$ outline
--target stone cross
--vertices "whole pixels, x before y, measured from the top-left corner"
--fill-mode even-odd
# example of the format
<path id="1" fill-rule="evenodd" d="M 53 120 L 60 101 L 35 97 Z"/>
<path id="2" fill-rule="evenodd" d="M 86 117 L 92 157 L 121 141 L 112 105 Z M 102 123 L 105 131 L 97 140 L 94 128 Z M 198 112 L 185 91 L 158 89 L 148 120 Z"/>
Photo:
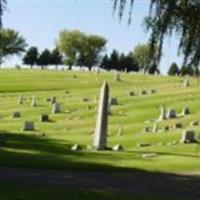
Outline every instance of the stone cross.
<path id="1" fill-rule="evenodd" d="M 104 83 L 101 89 L 99 104 L 98 113 L 96 124 L 96 128 L 94 137 L 93 146 L 95 150 L 102 150 L 106 149 L 107 142 L 107 138 L 108 120 L 108 111 L 109 93 L 109 87 L 107 83 L 108 82 L 104 82 Z"/>

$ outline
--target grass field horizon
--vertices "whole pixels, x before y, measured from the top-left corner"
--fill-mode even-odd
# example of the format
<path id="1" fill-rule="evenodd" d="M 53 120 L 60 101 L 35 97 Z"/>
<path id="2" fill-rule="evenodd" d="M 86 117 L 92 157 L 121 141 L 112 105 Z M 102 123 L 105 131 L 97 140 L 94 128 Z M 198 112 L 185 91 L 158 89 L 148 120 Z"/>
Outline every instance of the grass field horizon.
<path id="1" fill-rule="evenodd" d="M 81 170 L 112 169 L 116 168 L 129 169 L 138 169 L 150 171 L 177 172 L 199 172 L 200 160 L 200 151 L 197 144 L 180 144 L 180 140 L 183 130 L 190 128 L 190 123 L 199 120 L 200 114 L 199 106 L 200 108 L 200 83 L 198 79 L 186 77 L 190 83 L 190 87 L 183 87 L 183 78 L 179 77 L 172 77 L 156 75 L 146 75 L 131 73 L 121 73 L 121 81 L 115 81 L 115 73 L 103 72 L 98 74 L 91 72 L 25 70 L 3 69 L 0 74 L 0 166 L 4 167 L 42 169 L 68 169 Z M 106 151 L 94 152 L 96 151 L 87 150 L 87 146 L 92 144 L 92 136 L 94 132 L 96 120 L 97 99 L 99 96 L 101 86 L 104 81 L 107 81 L 110 87 L 110 97 L 117 98 L 119 105 L 111 106 L 112 113 L 109 117 L 109 125 L 108 146 L 111 147 L 117 144 L 121 144 L 125 150 L 120 152 Z M 179 117 L 175 119 L 165 120 L 159 123 L 159 127 L 172 126 L 179 122 L 183 123 L 183 128 L 158 133 L 144 133 L 143 131 L 146 126 L 153 127 L 154 123 L 153 120 L 159 117 L 161 104 L 169 108 L 174 108 L 179 114 L 185 106 L 189 107 L 191 114 L 183 117 Z M 51 104 L 46 100 L 51 97 L 56 96 L 58 101 L 61 105 L 62 112 L 57 114 L 51 114 Z M 34 121 L 36 130 L 30 132 L 22 131 L 22 126 L 24 121 Z M 48 114 L 51 121 L 47 123 L 40 123 L 39 116 L 43 113 Z M 69 148 L 74 144 L 80 144 L 83 148 L 81 151 L 73 152 Z M 22 117 L 14 120 L 11 116 L 14 111 L 19 111 Z M 156 94 L 139 95 L 141 90 L 151 91 L 156 90 Z M 35 107 L 31 107 L 31 100 L 34 95 L 38 105 Z M 19 95 L 24 97 L 24 104 L 18 105 L 17 103 Z M 141 154 L 156 153 L 155 157 L 144 158 Z M 145 147 L 139 147 L 137 143 L 147 143 L 151 145 Z M 118 131 L 121 126 L 123 127 L 123 134 L 118 136 Z M 196 131 L 198 137 L 199 131 L 199 126 L 191 128 Z M 129 91 L 133 91 L 137 94 L 133 96 L 128 96 Z M 177 144 L 172 145 L 173 141 Z"/>

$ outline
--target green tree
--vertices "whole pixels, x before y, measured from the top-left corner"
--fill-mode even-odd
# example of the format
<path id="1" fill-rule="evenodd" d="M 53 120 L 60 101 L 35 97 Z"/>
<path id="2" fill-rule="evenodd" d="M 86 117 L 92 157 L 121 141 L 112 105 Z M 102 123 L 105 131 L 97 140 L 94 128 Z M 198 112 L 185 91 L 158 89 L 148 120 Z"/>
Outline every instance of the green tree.
<path id="1" fill-rule="evenodd" d="M 7 0 L 0 0 L 0 31 L 2 28 L 3 24 L 2 19 L 3 15 L 7 2 Z"/>
<path id="2" fill-rule="evenodd" d="M 84 66 L 87 66 L 91 71 L 92 66 L 99 63 L 101 58 L 101 54 L 105 48 L 106 40 L 106 39 L 100 36 L 94 35 L 88 35 L 86 38 L 85 45 L 83 47 L 83 51 L 80 52 L 80 56 Z"/>
<path id="3" fill-rule="evenodd" d="M 108 63 L 108 68 L 111 69 L 120 70 L 119 61 L 119 54 L 117 50 L 113 50 L 110 56 Z"/>
<path id="4" fill-rule="evenodd" d="M 168 71 L 168 75 L 172 76 L 179 75 L 180 71 L 179 67 L 178 66 L 175 62 L 173 62 L 170 67 Z"/>
<path id="5" fill-rule="evenodd" d="M 23 63 L 29 65 L 30 65 L 30 66 L 32 70 L 33 65 L 37 64 L 38 55 L 38 51 L 37 47 L 30 47 L 26 53 L 26 54 L 23 59 Z"/>
<path id="6" fill-rule="evenodd" d="M 1 29 L 0 32 L 0 65 L 3 61 L 3 58 L 5 58 L 9 56 L 15 55 L 19 55 L 23 52 L 25 51 L 25 47 L 27 46 L 24 38 L 17 32 L 13 30 L 9 29 Z"/>
<path id="7" fill-rule="evenodd" d="M 175 33 L 179 38 L 179 52 L 184 55 L 184 60 L 183 64 L 193 66 L 199 66 L 200 62 L 200 8 L 200 0 L 151 0 L 147 1 L 150 10 L 149 15 L 145 20 L 147 29 L 150 31 L 150 37 L 151 49 L 158 47 L 158 51 L 152 51 L 151 59 L 158 61 L 160 60 L 162 53 L 163 42 L 166 36 L 171 36 Z M 130 12 L 129 22 L 130 22 L 133 5 L 136 0 L 113 0 L 114 4 L 114 10 L 119 9 L 119 17 L 122 18 L 125 10 L 126 5 L 130 2 Z"/>
<path id="8" fill-rule="evenodd" d="M 82 65 L 86 66 L 91 70 L 92 66 L 98 63 L 99 63 L 101 57 L 101 53 L 104 49 L 106 42 L 106 41 L 103 37 L 95 35 L 87 35 L 84 33 L 77 30 L 67 31 L 69 30 L 64 30 L 60 32 L 58 42 L 58 47 L 61 53 L 62 52 L 65 56 L 65 63 L 69 64 L 70 69 L 72 67 L 71 66 L 76 64 L 82 66 Z"/>
<path id="9" fill-rule="evenodd" d="M 69 30 L 64 30 L 59 33 L 58 45 L 59 51 L 63 53 L 65 57 L 65 63 L 69 65 L 69 69 L 76 63 L 77 55 L 81 53 L 83 50 L 83 46 L 85 46 L 86 36 L 86 35 L 78 30 L 68 31 Z"/>
<path id="10" fill-rule="evenodd" d="M 42 69 L 47 68 L 47 67 L 51 62 L 51 52 L 47 49 L 45 49 L 40 55 L 38 58 L 38 60 L 37 64 L 40 66 L 41 66 Z"/>
<path id="11" fill-rule="evenodd" d="M 133 57 L 137 62 L 140 68 L 140 72 L 141 71 L 147 72 L 151 65 L 151 61 L 152 61 L 150 56 L 148 55 L 150 55 L 151 47 L 149 44 L 140 44 L 136 46 L 133 51 Z"/>
<path id="12" fill-rule="evenodd" d="M 57 66 L 60 64 L 62 64 L 62 56 L 59 51 L 58 48 L 56 48 L 52 51 L 51 56 L 51 64 L 56 66 L 56 68 L 57 70 Z"/>
<path id="13" fill-rule="evenodd" d="M 100 68 L 104 69 L 109 70 L 108 63 L 108 59 L 109 59 L 107 54 L 105 55 L 104 55 L 100 64 Z"/>
<path id="14" fill-rule="evenodd" d="M 195 74 L 194 69 L 190 66 L 182 66 L 181 70 L 180 71 L 180 75 L 182 76 L 186 76 L 186 75 L 190 76 L 194 76 Z"/>

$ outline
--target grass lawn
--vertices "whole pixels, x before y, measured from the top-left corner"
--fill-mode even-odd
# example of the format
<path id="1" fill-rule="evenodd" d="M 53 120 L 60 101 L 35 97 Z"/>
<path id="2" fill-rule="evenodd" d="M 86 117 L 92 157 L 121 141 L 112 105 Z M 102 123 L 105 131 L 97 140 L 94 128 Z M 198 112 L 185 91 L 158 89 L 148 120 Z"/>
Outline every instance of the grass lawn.
<path id="1" fill-rule="evenodd" d="M 200 116 L 200 87 L 199 80 L 189 78 L 190 83 L 190 87 L 184 89 L 181 77 L 173 77 L 155 76 L 121 73 L 122 81 L 115 81 L 115 75 L 111 73 L 102 73 L 98 74 L 86 72 L 23 70 L 0 70 L 0 166 L 27 168 L 60 169 L 84 169 L 89 170 L 99 168 L 107 168 L 106 166 L 125 168 L 133 168 L 142 169 L 150 171 L 187 171 L 191 172 L 200 171 L 200 153 L 197 144 L 183 144 L 179 143 L 182 131 L 190 126 L 191 121 L 199 120 Z M 109 117 L 109 127 L 108 146 L 119 144 L 123 145 L 124 151 L 120 152 L 105 151 L 99 152 L 93 152 L 85 149 L 87 146 L 92 144 L 92 137 L 95 127 L 97 103 L 95 100 L 99 95 L 101 85 L 104 81 L 108 81 L 110 88 L 110 96 L 118 99 L 120 105 L 112 106 L 112 113 Z M 160 111 L 159 109 L 161 105 L 176 109 L 179 114 L 184 106 L 188 106 L 191 111 L 191 115 L 171 120 L 166 120 L 159 123 L 159 127 L 172 126 L 177 122 L 181 122 L 184 128 L 157 133 L 144 133 L 143 131 L 146 126 L 153 127 L 154 123 L 152 120 L 158 118 Z M 58 114 L 51 114 L 51 106 L 47 99 L 53 96 L 56 96 L 58 101 L 61 105 L 62 112 Z M 36 130 L 31 132 L 26 132 L 22 131 L 23 122 L 27 120 L 34 121 Z M 45 113 L 49 115 L 51 121 L 47 123 L 40 123 L 39 118 L 41 113 Z M 83 146 L 83 150 L 78 152 L 71 152 L 70 147 L 77 143 Z M 155 89 L 157 93 L 140 96 L 139 92 L 144 89 L 148 91 Z M 15 111 L 21 112 L 21 118 L 17 119 L 12 119 L 11 114 Z M 156 153 L 157 157 L 147 158 L 140 156 L 145 153 Z M 32 96 L 36 97 L 38 106 L 30 107 Z M 20 95 L 24 97 L 24 102 L 20 105 L 16 104 Z M 147 143 L 151 145 L 147 147 L 138 147 L 137 143 Z M 123 126 L 123 134 L 118 136 L 118 128 Z M 136 95 L 131 97 L 127 96 L 130 91 L 134 91 Z M 199 135 L 199 126 L 194 128 Z M 89 101 L 82 101 L 86 97 Z M 174 141 L 177 145 L 171 145 Z"/>

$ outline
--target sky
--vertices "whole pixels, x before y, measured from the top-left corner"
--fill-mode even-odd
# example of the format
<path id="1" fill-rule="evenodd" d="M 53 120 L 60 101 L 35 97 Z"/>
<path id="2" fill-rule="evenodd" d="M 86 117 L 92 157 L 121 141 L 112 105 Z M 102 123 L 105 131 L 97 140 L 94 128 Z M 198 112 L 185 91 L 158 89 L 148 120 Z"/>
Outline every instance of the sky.
<path id="1" fill-rule="evenodd" d="M 11 28 L 19 32 L 26 40 L 29 46 L 37 46 L 41 52 L 45 48 L 54 49 L 59 32 L 64 29 L 71 30 L 78 29 L 89 34 L 96 34 L 105 37 L 108 41 L 106 47 L 106 53 L 110 53 L 114 48 L 121 52 L 127 53 L 133 50 L 134 47 L 140 43 L 146 43 L 148 40 L 149 33 L 146 32 L 143 25 L 143 19 L 148 13 L 149 0 L 137 0 L 134 7 L 132 24 L 128 27 L 128 8 L 122 21 L 120 22 L 117 13 L 113 13 L 113 2 L 110 0 L 8 0 L 8 6 L 3 18 L 4 28 Z M 177 38 L 174 37 L 170 39 L 166 39 L 164 45 L 163 58 L 160 65 L 162 73 L 166 73 L 169 66 L 173 61 L 180 63 L 180 58 L 177 58 Z M 3 64 L 10 67 L 16 64 L 21 64 L 21 59 L 14 57 L 6 60 L 7 61 Z"/>

